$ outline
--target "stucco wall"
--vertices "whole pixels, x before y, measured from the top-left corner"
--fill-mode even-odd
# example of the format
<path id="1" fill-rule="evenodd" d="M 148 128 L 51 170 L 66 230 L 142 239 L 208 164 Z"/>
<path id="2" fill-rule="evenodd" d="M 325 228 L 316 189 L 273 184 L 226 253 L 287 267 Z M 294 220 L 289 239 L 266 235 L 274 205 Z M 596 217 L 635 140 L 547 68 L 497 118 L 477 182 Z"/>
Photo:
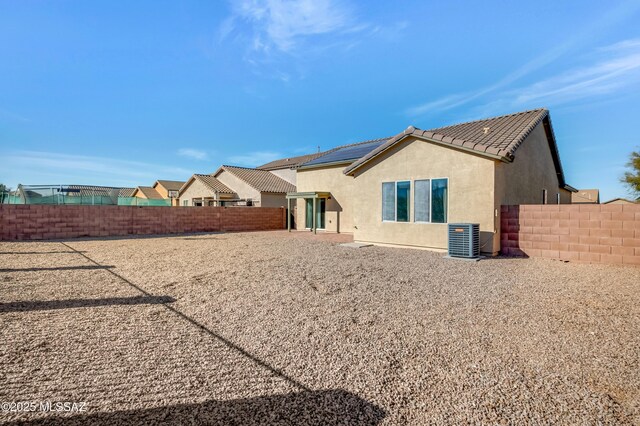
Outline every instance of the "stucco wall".
<path id="1" fill-rule="evenodd" d="M 354 180 L 352 177 L 343 175 L 343 171 L 346 165 L 316 169 L 298 170 L 297 179 L 297 192 L 310 192 L 315 191 L 326 192 L 330 192 L 332 197 L 326 202 L 325 225 L 325 230 L 331 232 L 336 232 L 353 233 L 353 207 L 356 201 L 354 191 Z M 304 200 L 300 199 L 297 202 L 296 224 L 298 229 L 304 229 L 305 223 L 305 207 Z"/>
<path id="2" fill-rule="evenodd" d="M 286 194 L 282 193 L 261 193 L 261 202 L 260 207 L 287 207 Z"/>
<path id="3" fill-rule="evenodd" d="M 560 204 L 571 204 L 571 192 L 560 188 L 555 167 L 544 128 L 541 122 L 522 143 L 515 153 L 514 161 L 510 163 L 496 162 L 495 173 L 496 192 L 495 190 L 496 201 L 495 208 L 499 210 L 501 205 L 535 204 L 542 204 L 542 190 L 547 189 L 547 204 L 557 204 L 557 194 L 560 194 Z M 498 230 L 495 243 L 498 247 L 497 237 L 500 233 L 500 223 L 498 223 Z"/>
<path id="4" fill-rule="evenodd" d="M 183 207 L 183 200 L 188 200 L 188 206 L 193 206 L 192 199 L 194 198 L 209 197 L 213 197 L 215 196 L 213 191 L 201 182 L 196 179 L 180 194 L 179 201 L 179 205 Z"/>
<path id="5" fill-rule="evenodd" d="M 448 178 L 448 222 L 471 222 L 480 224 L 482 252 L 492 252 L 498 249 L 493 247 L 493 237 L 495 229 L 493 181 L 494 181 L 494 160 L 411 138 L 363 168 L 359 171 L 354 180 L 354 241 L 415 246 L 440 249 L 447 249 L 447 224 L 414 223 L 414 180 L 421 179 Z M 410 222 L 382 222 L 382 182 L 411 180 L 411 195 Z"/>
<path id="6" fill-rule="evenodd" d="M 515 153 L 515 158 L 512 163 L 496 162 L 495 174 L 497 207 L 501 205 L 534 204 L 542 204 L 542 190 L 546 188 L 548 204 L 557 204 L 556 196 L 560 192 L 562 205 L 570 203 L 570 192 L 560 189 L 551 153 L 542 122 L 532 132 L 523 142 Z"/>
<path id="7" fill-rule="evenodd" d="M 251 199 L 254 203 L 255 206 L 262 206 L 260 192 L 255 189 L 242 180 L 238 178 L 234 175 L 226 171 L 222 170 L 216 177 L 221 182 L 236 193 L 239 199 Z"/>
<path id="8" fill-rule="evenodd" d="M 270 170 L 270 172 L 285 180 L 290 183 L 294 185 L 296 185 L 296 170 L 287 168 L 287 169 L 274 170 Z"/>
<path id="9" fill-rule="evenodd" d="M 155 188 L 158 193 L 165 199 L 169 199 L 168 192 L 168 190 L 160 183 L 158 183 Z M 173 199 L 172 201 L 172 205 L 174 206 L 178 206 L 178 199 Z"/>

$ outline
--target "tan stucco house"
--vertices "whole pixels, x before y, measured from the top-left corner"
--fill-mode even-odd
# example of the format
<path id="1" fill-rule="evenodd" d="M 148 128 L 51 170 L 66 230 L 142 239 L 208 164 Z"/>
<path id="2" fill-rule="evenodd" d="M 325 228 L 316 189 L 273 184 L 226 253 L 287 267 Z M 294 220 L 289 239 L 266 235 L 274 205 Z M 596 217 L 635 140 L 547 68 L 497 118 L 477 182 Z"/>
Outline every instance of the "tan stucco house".
<path id="1" fill-rule="evenodd" d="M 286 198 L 286 193 L 296 191 L 296 186 L 290 182 L 270 171 L 258 169 L 224 165 L 211 175 L 216 179 L 234 191 L 237 195 L 239 200 L 243 201 L 248 205 L 260 207 L 284 207 L 287 205 Z"/>
<path id="2" fill-rule="evenodd" d="M 447 248 L 447 223 L 467 222 L 480 224 L 482 253 L 496 254 L 500 247 L 500 206 L 510 204 L 570 203 L 573 189 L 565 180 L 549 114 L 545 108 L 423 131 L 412 126 L 395 136 L 340 147 L 297 167 L 297 191 L 286 196 L 297 205 L 297 229 L 317 227 L 326 231 L 353 233 L 355 241 L 387 245 L 410 246 L 443 250 Z"/>
<path id="3" fill-rule="evenodd" d="M 578 189 L 577 192 L 571 193 L 571 204 L 600 204 L 599 189 Z"/>
<path id="4" fill-rule="evenodd" d="M 637 201 L 633 201 L 625 198 L 615 198 L 602 203 L 605 204 L 635 204 L 639 203 Z"/>
<path id="5" fill-rule="evenodd" d="M 195 174 L 182 186 L 179 192 L 180 206 L 227 206 L 238 205 L 262 207 L 286 207 L 286 193 L 296 190 L 296 186 L 270 171 L 243 167 L 223 165 L 211 175 Z"/>
<path id="6" fill-rule="evenodd" d="M 140 186 L 136 187 L 131 196 L 134 197 L 149 200 L 165 200 L 173 206 L 178 206 L 178 197 L 179 189 L 183 186 L 185 182 L 179 181 L 161 180 L 157 180 L 153 186 Z"/>
<path id="7" fill-rule="evenodd" d="M 234 204 L 238 197 L 236 193 L 217 179 L 211 175 L 201 174 L 194 174 L 184 184 L 179 191 L 179 205 L 187 207 L 192 206 L 221 206 Z"/>

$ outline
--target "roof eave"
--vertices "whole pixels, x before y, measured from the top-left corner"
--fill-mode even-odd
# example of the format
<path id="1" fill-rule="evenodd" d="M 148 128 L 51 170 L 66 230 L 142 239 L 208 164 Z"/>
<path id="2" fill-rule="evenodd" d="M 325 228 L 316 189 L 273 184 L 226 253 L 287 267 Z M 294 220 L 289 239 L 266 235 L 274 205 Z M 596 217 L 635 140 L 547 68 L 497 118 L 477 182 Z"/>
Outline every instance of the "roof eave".
<path id="1" fill-rule="evenodd" d="M 311 169 L 318 168 L 334 166 L 345 165 L 351 164 L 358 159 L 353 159 L 349 160 L 339 161 L 324 163 L 308 165 L 302 165 L 297 168 L 297 170 Z"/>
<path id="2" fill-rule="evenodd" d="M 360 168 L 395 146 L 402 141 L 409 137 L 411 137 L 451 148 L 482 156 L 491 159 L 509 163 L 513 161 L 513 156 L 503 156 L 479 151 L 430 138 L 420 135 L 412 133 L 404 133 L 400 137 L 384 149 L 362 162 L 346 168 L 343 173 L 347 175 L 352 175 Z"/>

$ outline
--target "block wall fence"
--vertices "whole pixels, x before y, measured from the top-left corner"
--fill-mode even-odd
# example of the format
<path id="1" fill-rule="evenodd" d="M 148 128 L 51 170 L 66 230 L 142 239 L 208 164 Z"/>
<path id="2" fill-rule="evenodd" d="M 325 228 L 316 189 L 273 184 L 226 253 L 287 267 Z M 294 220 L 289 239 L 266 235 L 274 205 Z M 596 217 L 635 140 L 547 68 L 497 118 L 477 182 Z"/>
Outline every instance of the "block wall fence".
<path id="1" fill-rule="evenodd" d="M 523 205 L 501 206 L 501 253 L 505 255 L 539 257 L 570 261 L 613 264 L 640 265 L 640 204 L 619 204 L 577 205 Z"/>
<path id="2" fill-rule="evenodd" d="M 242 207 L 150 207 L 128 206 L 78 206 L 56 205 L 0 205 L 0 240 L 29 240 L 60 239 L 84 237 L 98 237 L 225 231 L 252 231 L 286 229 L 286 210 L 282 208 Z"/>

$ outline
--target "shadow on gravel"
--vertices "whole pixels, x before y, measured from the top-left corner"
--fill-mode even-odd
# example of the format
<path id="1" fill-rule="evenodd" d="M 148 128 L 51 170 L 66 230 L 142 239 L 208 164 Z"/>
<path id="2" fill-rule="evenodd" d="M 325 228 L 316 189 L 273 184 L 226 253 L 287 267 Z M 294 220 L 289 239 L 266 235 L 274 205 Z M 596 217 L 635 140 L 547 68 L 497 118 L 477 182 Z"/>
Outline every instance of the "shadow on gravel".
<path id="1" fill-rule="evenodd" d="M 75 254 L 75 252 L 73 251 L 31 251 L 27 252 L 0 252 L 0 255 L 31 255 L 50 254 Z"/>
<path id="2" fill-rule="evenodd" d="M 91 413 L 77 415 L 52 417 L 29 421 L 17 421 L 12 424 L 37 425 L 62 425 L 165 424 L 176 425 L 181 424 L 235 425 L 377 425 L 386 415 L 384 410 L 352 393 L 342 390 L 324 390 L 299 392 L 282 395 L 272 395 L 253 398 L 222 401 L 207 401 L 196 404 L 183 404 L 127 411 Z"/>
<path id="3" fill-rule="evenodd" d="M 12 268 L 0 269 L 0 272 L 6 273 L 9 272 L 27 272 L 50 271 L 77 270 L 90 270 L 109 269 L 114 268 L 114 266 L 92 265 L 82 265 L 80 266 L 72 266 L 50 267 L 22 268 Z"/>
<path id="4" fill-rule="evenodd" d="M 0 313 L 7 312 L 16 312 L 37 311 L 76 308 L 93 307 L 116 305 L 162 304 L 171 303 L 177 300 L 168 296 L 135 296 L 133 297 L 107 298 L 97 299 L 78 299 L 62 300 L 40 301 L 27 301 L 4 303 L 0 303 Z"/>

